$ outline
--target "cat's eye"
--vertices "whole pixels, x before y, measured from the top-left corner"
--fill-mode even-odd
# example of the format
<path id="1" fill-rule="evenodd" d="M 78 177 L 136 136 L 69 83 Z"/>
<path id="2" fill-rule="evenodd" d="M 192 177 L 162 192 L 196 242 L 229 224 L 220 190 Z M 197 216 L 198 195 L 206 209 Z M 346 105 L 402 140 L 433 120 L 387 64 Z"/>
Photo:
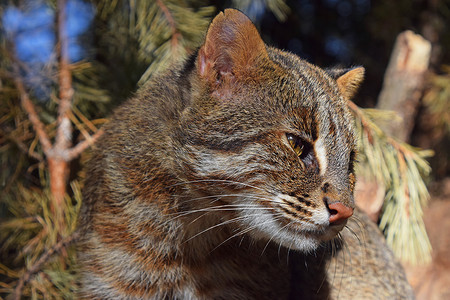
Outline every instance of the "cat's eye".
<path id="1" fill-rule="evenodd" d="M 297 155 L 298 156 L 300 157 L 303 153 L 304 149 L 304 144 L 300 138 L 294 135 L 290 134 L 287 133 L 286 136 L 289 143 L 292 148 Z"/>

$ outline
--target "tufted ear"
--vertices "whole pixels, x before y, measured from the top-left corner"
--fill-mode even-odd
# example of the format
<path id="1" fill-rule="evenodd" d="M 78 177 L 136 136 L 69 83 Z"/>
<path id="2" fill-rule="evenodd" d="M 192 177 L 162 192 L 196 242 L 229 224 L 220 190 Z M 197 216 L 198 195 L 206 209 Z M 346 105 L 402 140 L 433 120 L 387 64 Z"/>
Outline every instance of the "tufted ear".
<path id="1" fill-rule="evenodd" d="M 336 80 L 339 90 L 345 99 L 351 99 L 355 94 L 358 89 L 364 78 L 365 68 L 361 67 L 350 69 L 335 69 L 327 70 L 328 73 Z"/>
<path id="2" fill-rule="evenodd" d="M 212 22 L 207 32 L 205 41 L 199 51 L 197 59 L 197 70 L 199 75 L 212 83 L 221 83 L 225 81 L 229 82 L 235 80 L 247 73 L 254 67 L 258 59 L 268 56 L 265 46 L 257 30 L 249 18 L 239 11 L 234 9 L 226 9 L 223 13 L 219 13 Z"/>

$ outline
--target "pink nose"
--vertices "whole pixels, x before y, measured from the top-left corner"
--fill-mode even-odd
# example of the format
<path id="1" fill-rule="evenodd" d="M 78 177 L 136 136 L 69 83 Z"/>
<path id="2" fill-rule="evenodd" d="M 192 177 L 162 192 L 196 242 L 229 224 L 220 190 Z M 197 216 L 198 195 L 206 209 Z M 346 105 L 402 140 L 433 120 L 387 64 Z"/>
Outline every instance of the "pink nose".
<path id="1" fill-rule="evenodd" d="M 339 202 L 334 202 L 336 203 L 329 204 L 328 207 L 329 210 L 331 215 L 330 214 L 329 222 L 332 223 L 337 223 L 343 221 L 347 219 L 353 215 L 353 209 L 349 207 L 348 207 L 343 204 Z"/>

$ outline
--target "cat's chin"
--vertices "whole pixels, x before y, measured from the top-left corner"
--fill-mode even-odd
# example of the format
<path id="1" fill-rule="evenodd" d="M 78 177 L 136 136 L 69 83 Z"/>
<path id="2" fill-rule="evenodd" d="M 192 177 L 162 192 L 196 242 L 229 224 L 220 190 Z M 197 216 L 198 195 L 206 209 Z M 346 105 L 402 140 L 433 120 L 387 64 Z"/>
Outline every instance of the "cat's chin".
<path id="1" fill-rule="evenodd" d="M 276 236 L 272 236 L 270 239 L 276 242 L 289 249 L 300 251 L 306 253 L 314 252 L 316 249 L 325 243 L 337 237 L 338 233 L 344 228 L 347 222 L 342 222 L 341 224 L 328 226 L 325 230 L 321 231 L 307 231 L 303 232 L 298 230 L 283 230 L 278 232 Z"/>
<path id="2" fill-rule="evenodd" d="M 293 249 L 307 253 L 315 251 L 321 245 L 331 240 L 337 236 L 345 226 L 348 220 L 344 220 L 338 223 L 330 224 L 329 219 L 330 215 L 326 209 L 321 210 L 317 210 L 313 216 L 313 222 L 304 222 L 300 221 L 294 222 L 287 220 L 288 224 L 278 222 L 271 214 L 258 211 L 255 212 L 248 209 L 242 215 L 243 223 L 239 224 L 243 231 L 247 228 L 254 228 L 248 233 L 256 240 L 260 240 L 266 242 L 273 242 L 286 248 Z"/>
<path id="3" fill-rule="evenodd" d="M 330 225 L 325 231 L 320 233 L 316 235 L 312 234 L 306 234 L 298 233 L 299 237 L 297 237 L 298 243 L 295 244 L 300 246 L 294 249 L 306 252 L 309 252 L 314 250 L 322 244 L 331 240 L 337 237 L 339 232 L 345 227 L 347 221 L 345 221 L 335 225 Z"/>
<path id="4" fill-rule="evenodd" d="M 288 246 L 290 249 L 308 253 L 315 251 L 322 243 L 319 239 L 311 237 L 301 237 L 297 239 L 296 239 L 294 243 L 293 243 Z"/>
<path id="5" fill-rule="evenodd" d="M 281 244 L 285 247 L 303 252 L 308 253 L 315 251 L 321 245 L 337 237 L 337 235 L 334 231 L 321 234 L 317 235 L 306 234 L 306 235 L 301 234 L 297 234 L 291 241 L 282 241 Z"/>

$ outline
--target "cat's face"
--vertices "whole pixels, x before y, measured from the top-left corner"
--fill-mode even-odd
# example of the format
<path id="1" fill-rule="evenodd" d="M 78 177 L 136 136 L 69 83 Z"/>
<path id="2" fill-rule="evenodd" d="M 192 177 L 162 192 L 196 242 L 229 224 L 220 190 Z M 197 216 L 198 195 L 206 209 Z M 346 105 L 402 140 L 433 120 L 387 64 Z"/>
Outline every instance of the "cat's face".
<path id="1" fill-rule="evenodd" d="M 233 41 L 246 44 L 237 48 L 258 53 L 232 53 L 233 44 L 219 50 L 229 49 L 224 57 L 212 52 L 208 40 L 200 51 L 197 64 L 200 76 L 200 92 L 192 106 L 186 112 L 180 124 L 183 135 L 181 160 L 184 164 L 186 180 L 193 182 L 196 190 L 206 195 L 201 206 L 213 208 L 224 213 L 239 229 L 238 234 L 247 232 L 254 237 L 277 242 L 287 247 L 307 251 L 315 249 L 321 242 L 332 239 L 343 227 L 349 214 L 335 222 L 330 218 L 333 214 L 333 203 L 340 203 L 351 211 L 354 207 L 353 194 L 354 181 L 353 164 L 355 153 L 355 141 L 351 118 L 342 95 L 345 87 L 322 70 L 301 60 L 296 56 L 278 50 L 259 45 L 248 45 L 248 39 Z M 242 33 L 248 30 L 249 23 L 245 19 L 243 28 L 232 28 Z M 224 24 L 217 22 L 212 24 L 208 34 L 217 29 L 213 26 L 227 25 L 225 17 Z M 351 79 L 346 78 L 345 84 L 356 84 Z M 215 61 L 212 66 L 208 64 L 212 56 Z"/>

